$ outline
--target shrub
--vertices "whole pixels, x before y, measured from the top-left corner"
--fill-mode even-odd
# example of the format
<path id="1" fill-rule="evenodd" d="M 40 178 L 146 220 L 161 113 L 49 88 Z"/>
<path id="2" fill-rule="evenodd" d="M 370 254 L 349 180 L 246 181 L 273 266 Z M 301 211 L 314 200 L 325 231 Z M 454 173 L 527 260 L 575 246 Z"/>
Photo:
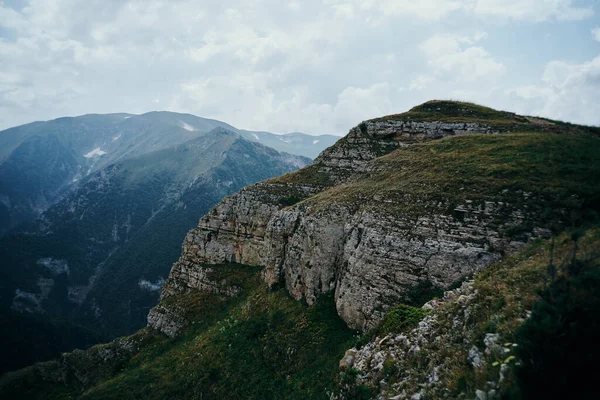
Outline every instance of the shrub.
<path id="1" fill-rule="evenodd" d="M 518 388 L 510 396 L 514 398 L 594 398 L 597 392 L 595 376 L 598 369 L 597 364 L 600 357 L 600 348 L 597 343 L 600 336 L 600 272 L 597 257 L 585 261 L 577 260 L 576 274 L 570 275 L 564 271 L 553 283 L 540 292 L 541 299 L 535 306 L 531 317 L 517 332 L 518 356 L 521 360 L 521 365 L 517 371 Z M 568 270 L 573 274 L 573 268 L 569 266 Z"/>
<path id="2" fill-rule="evenodd" d="M 421 319 L 428 313 L 423 309 L 402 304 L 399 304 L 386 314 L 378 330 L 380 335 L 390 333 L 398 333 L 415 327 Z"/>

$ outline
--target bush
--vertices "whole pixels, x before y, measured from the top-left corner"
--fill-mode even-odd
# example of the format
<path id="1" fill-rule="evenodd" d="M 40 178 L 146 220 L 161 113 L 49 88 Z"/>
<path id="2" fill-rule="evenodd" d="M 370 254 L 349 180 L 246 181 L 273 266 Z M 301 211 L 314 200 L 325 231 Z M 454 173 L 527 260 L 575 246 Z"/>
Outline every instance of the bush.
<path id="1" fill-rule="evenodd" d="M 575 260 L 579 267 L 575 269 L 577 275 L 562 274 L 549 286 L 540 292 L 541 300 L 535 305 L 531 318 L 516 332 L 516 340 L 519 345 L 517 354 L 521 360 L 521 365 L 517 370 L 518 388 L 510 397 L 527 399 L 532 398 L 595 398 L 597 391 L 596 374 L 600 357 L 600 348 L 597 343 L 600 336 L 600 271 L 596 260 L 584 262 Z M 569 271 L 575 271 L 570 265 Z"/>
<path id="2" fill-rule="evenodd" d="M 421 308 L 413 307 L 408 305 L 400 304 L 387 313 L 382 321 L 378 330 L 378 334 L 381 335 L 389 333 L 398 333 L 412 328 L 416 326 L 420 320 L 424 318 L 427 312 Z"/>

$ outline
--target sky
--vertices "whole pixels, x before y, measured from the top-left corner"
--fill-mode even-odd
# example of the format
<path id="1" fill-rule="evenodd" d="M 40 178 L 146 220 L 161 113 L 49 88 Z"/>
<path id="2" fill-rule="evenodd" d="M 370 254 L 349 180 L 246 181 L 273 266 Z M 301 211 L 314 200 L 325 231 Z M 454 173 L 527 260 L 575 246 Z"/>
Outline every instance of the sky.
<path id="1" fill-rule="evenodd" d="M 504 110 L 600 126 L 600 0 L 208 0 L 0 0 L 0 129 L 35 121 L 92 113 L 128 112 L 137 114 L 155 110 L 169 110 L 222 120 L 239 128 L 283 133 L 297 131 L 315 134 L 343 134 L 363 120 L 404 111 L 433 98 L 470 101 Z"/>

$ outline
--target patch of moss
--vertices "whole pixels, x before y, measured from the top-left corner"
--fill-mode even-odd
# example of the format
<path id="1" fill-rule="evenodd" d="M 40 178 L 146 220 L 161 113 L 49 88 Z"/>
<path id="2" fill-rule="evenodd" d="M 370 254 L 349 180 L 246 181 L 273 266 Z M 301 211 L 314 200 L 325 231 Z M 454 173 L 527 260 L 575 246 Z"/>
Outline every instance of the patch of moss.
<path id="1" fill-rule="evenodd" d="M 291 173 L 286 174 L 268 181 L 270 183 L 290 183 L 300 185 L 311 185 L 317 187 L 330 187 L 333 183 L 330 178 L 330 173 L 322 168 L 324 167 L 319 164 L 314 164 L 312 165 Z"/>

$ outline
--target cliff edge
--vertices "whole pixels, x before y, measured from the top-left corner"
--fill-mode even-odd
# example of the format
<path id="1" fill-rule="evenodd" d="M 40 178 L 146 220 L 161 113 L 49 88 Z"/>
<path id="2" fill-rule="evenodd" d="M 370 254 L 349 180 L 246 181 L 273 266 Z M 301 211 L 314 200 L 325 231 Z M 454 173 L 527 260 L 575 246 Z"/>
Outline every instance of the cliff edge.
<path id="1" fill-rule="evenodd" d="M 204 279 L 211 264 L 233 263 L 264 267 L 263 278 L 271 286 L 283 285 L 296 300 L 303 299 L 311 306 L 321 294 L 333 292 L 337 312 L 352 329 L 367 330 L 375 326 L 394 305 L 421 303 L 487 265 L 500 260 L 536 237 L 550 237 L 552 224 L 566 223 L 572 208 L 580 206 L 584 195 L 564 189 L 573 187 L 566 175 L 556 178 L 556 152 L 560 152 L 565 135 L 587 141 L 597 134 L 593 129 L 498 111 L 468 103 L 433 101 L 416 107 L 405 113 L 362 122 L 316 159 L 313 165 L 293 173 L 248 187 L 221 202 L 200 220 L 198 227 L 190 231 L 184 240 L 181 258 L 174 265 L 162 293 L 162 299 L 191 290 L 215 290 L 215 283 Z M 161 307 L 150 312 L 149 325 L 173 335 L 177 332 L 167 316 L 169 312 Z M 553 186 L 544 181 L 543 173 L 561 180 Z M 548 160 L 539 159 L 539 149 L 548 154 Z"/>

